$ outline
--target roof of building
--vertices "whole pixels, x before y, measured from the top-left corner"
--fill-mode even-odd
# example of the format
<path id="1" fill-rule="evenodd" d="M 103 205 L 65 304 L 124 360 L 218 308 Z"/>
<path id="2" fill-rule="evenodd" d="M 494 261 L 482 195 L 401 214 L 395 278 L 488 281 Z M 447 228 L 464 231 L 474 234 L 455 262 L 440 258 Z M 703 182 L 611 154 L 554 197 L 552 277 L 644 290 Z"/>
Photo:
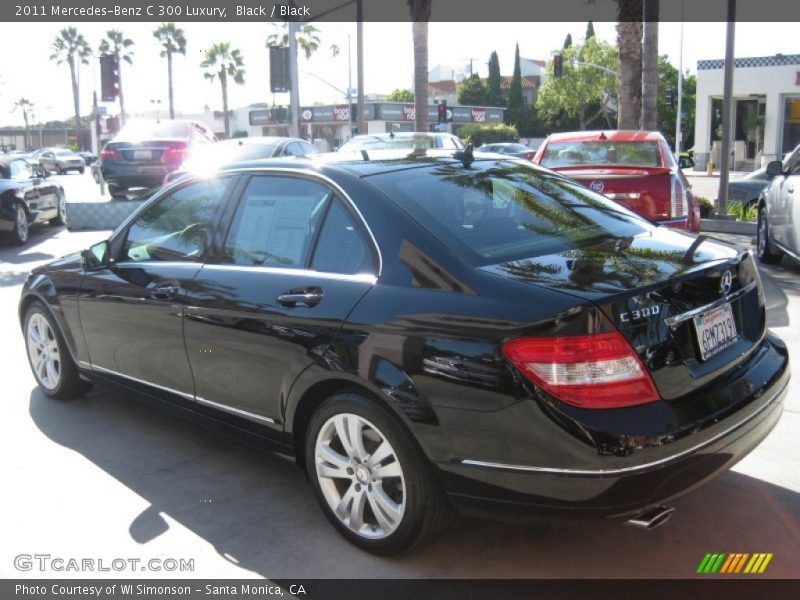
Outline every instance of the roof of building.
<path id="1" fill-rule="evenodd" d="M 533 59 L 521 57 L 521 60 L 525 60 L 538 65 L 542 67 L 546 67 L 546 61 L 541 60 L 537 59 Z"/>
<path id="2" fill-rule="evenodd" d="M 734 58 L 734 68 L 772 67 L 774 66 L 795 65 L 800 64 L 800 54 L 783 55 L 782 53 L 770 56 Z M 725 63 L 724 59 L 714 59 L 712 60 L 701 60 L 697 62 L 697 70 L 711 70 L 724 68 Z"/>
<path id="3" fill-rule="evenodd" d="M 539 86 L 540 76 L 521 76 L 522 89 L 537 89 Z M 510 88 L 513 76 L 502 76 L 501 81 L 501 88 L 506 89 Z"/>

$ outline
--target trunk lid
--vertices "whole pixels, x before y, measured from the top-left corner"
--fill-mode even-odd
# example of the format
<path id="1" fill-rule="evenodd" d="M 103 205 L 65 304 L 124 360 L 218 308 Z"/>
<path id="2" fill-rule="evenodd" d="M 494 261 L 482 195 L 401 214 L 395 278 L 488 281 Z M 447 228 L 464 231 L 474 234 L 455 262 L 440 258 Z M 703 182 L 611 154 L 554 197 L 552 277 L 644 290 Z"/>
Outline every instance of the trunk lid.
<path id="1" fill-rule="evenodd" d="M 152 139 L 133 142 L 119 141 L 114 141 L 107 143 L 105 150 L 114 150 L 117 154 L 114 160 L 117 164 L 138 165 L 148 165 L 181 164 L 188 146 L 184 140 L 170 139 Z"/>
<path id="2" fill-rule="evenodd" d="M 657 228 L 634 237 L 616 238 L 561 252 L 484 267 L 486 271 L 523 282 L 555 289 L 594 303 L 629 341 L 651 374 L 662 398 L 673 401 L 701 388 L 745 360 L 763 337 L 765 330 L 764 300 L 753 259 L 749 252 L 702 236 L 698 238 L 666 228 Z"/>

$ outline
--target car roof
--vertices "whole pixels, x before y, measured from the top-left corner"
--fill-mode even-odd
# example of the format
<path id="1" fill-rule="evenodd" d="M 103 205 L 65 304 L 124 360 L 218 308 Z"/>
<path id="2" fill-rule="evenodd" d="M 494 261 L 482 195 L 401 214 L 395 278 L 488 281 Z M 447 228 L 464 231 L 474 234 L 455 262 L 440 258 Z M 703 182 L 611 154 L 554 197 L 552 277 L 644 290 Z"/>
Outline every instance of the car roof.
<path id="1" fill-rule="evenodd" d="M 392 132 L 388 133 L 361 134 L 352 137 L 349 141 L 373 138 L 382 140 L 418 138 L 428 138 L 440 136 L 457 137 L 452 134 L 443 132 Z"/>
<path id="2" fill-rule="evenodd" d="M 619 130 L 599 130 L 595 131 L 586 131 L 555 133 L 548 136 L 547 143 L 572 142 L 604 141 L 613 142 L 631 142 L 660 141 L 664 139 L 661 133 L 649 131 Z"/>
<path id="3" fill-rule="evenodd" d="M 213 146 L 228 145 L 273 145 L 281 143 L 298 142 L 310 143 L 305 140 L 298 138 L 278 136 L 255 136 L 251 137 L 233 138 L 219 141 Z"/>

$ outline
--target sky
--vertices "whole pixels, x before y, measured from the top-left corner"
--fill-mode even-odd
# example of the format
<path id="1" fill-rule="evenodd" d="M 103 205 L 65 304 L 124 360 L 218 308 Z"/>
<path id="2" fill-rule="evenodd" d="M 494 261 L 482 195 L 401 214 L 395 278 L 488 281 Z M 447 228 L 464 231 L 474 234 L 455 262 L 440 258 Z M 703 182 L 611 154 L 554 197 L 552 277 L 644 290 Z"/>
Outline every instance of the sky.
<path id="1" fill-rule="evenodd" d="M 273 30 L 269 23 L 180 23 L 187 40 L 187 55 L 175 57 L 174 80 L 176 110 L 188 114 L 202 112 L 206 106 L 219 111 L 222 103 L 219 82 L 204 80 L 202 68 L 203 50 L 218 42 L 228 42 L 243 52 L 246 69 L 245 86 L 230 85 L 229 98 L 232 109 L 258 102 L 272 102 L 265 39 Z M 51 43 L 64 23 L 22 23 L 6 26 L 0 40 L 0 56 L 13 57 L 0 62 L 0 124 L 23 125 L 21 113 L 12 111 L 14 102 L 23 96 L 34 103 L 35 122 L 67 118 L 73 115 L 69 68 L 49 60 Z M 485 76 L 487 59 L 493 50 L 498 52 L 502 74 L 512 74 L 515 43 L 519 43 L 521 57 L 547 60 L 562 44 L 568 32 L 577 43 L 585 34 L 586 22 L 564 23 L 431 23 L 429 31 L 429 65 L 473 63 L 480 74 Z M 159 99 L 161 110 L 167 112 L 167 62 L 159 56 L 159 46 L 152 33 L 156 23 L 83 23 L 74 24 L 95 50 L 107 29 L 118 27 L 135 42 L 134 65 L 123 64 L 123 84 L 128 114 L 152 111 Z M 344 94 L 334 90 L 348 87 L 348 34 L 351 42 L 353 88 L 356 84 L 355 25 L 351 23 L 320 23 L 322 43 L 320 50 L 308 60 L 300 53 L 300 104 L 343 102 Z M 396 88 L 411 88 L 413 83 L 413 49 L 410 23 L 364 23 L 365 93 L 387 93 Z M 740 23 L 736 27 L 736 57 L 799 53 L 796 23 Z M 695 72 L 697 60 L 724 57 L 726 23 L 686 23 L 683 27 L 683 69 Z M 681 23 L 659 24 L 659 54 L 666 54 L 677 67 L 680 53 Z M 81 114 L 90 112 L 93 88 L 99 89 L 99 70 L 94 59 L 90 65 L 81 67 Z M 616 43 L 615 23 L 595 23 L 597 38 Z M 276 95 L 277 104 L 288 104 L 288 95 Z M 336 58 L 329 49 L 331 43 L 342 49 Z M 109 114 L 117 112 L 116 106 L 109 104 Z"/>

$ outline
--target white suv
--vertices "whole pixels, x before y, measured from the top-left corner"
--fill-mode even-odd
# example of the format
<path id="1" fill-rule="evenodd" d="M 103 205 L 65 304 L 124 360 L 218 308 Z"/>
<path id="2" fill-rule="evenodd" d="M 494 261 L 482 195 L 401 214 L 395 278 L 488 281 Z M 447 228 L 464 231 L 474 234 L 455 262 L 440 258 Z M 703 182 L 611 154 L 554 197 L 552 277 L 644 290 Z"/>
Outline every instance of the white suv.
<path id="1" fill-rule="evenodd" d="M 760 260 L 766 263 L 778 263 L 785 253 L 800 261 L 800 145 L 783 161 L 772 161 L 767 166 L 767 174 L 773 178 L 762 192 L 758 207 L 757 253 Z"/>

